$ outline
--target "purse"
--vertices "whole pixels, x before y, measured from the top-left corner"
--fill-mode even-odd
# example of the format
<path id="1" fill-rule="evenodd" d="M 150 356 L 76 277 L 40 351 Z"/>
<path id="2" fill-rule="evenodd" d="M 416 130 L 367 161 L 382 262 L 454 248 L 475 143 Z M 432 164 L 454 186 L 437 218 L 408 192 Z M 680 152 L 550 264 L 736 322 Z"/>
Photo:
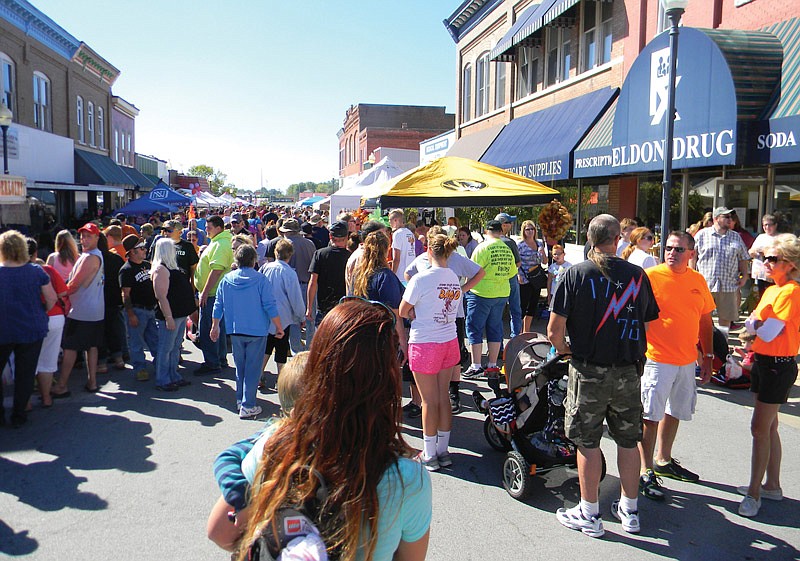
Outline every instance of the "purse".
<path id="1" fill-rule="evenodd" d="M 547 286 L 547 274 L 545 270 L 541 265 L 537 265 L 531 270 L 526 273 L 527 278 L 529 283 L 535 289 L 541 290 Z"/>

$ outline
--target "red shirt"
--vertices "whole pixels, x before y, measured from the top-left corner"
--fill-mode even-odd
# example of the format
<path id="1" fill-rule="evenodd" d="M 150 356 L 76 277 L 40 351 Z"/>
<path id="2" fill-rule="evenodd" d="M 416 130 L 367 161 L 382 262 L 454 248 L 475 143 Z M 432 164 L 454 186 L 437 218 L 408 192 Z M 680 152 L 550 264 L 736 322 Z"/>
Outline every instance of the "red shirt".
<path id="1" fill-rule="evenodd" d="M 41 266 L 51 279 L 51 284 L 53 287 L 56 294 L 61 294 L 67 292 L 67 287 L 65 282 L 61 276 L 53 267 L 46 265 Z M 65 296 L 62 298 L 58 298 L 54 305 L 47 313 L 48 316 L 66 315 L 67 312 L 65 308 L 69 309 L 69 298 Z"/>

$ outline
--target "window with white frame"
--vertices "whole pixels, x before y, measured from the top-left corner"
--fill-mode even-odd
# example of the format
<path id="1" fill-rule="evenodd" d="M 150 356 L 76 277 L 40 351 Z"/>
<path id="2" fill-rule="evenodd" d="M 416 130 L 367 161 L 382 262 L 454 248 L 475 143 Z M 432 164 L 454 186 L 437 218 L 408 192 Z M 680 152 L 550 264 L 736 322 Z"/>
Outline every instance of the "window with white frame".
<path id="1" fill-rule="evenodd" d="M 669 22 L 662 1 L 657 2 L 658 9 L 657 16 L 657 21 L 656 36 L 669 28 Z"/>
<path id="2" fill-rule="evenodd" d="M 464 68 L 463 72 L 462 93 L 462 122 L 470 121 L 471 116 L 471 107 L 472 75 L 472 66 L 468 64 Z"/>
<path id="3" fill-rule="evenodd" d="M 546 38 L 545 45 L 546 61 L 545 86 L 551 86 L 557 83 L 568 79 L 571 65 L 571 44 L 570 29 L 561 27 L 550 26 L 545 29 Z"/>
<path id="4" fill-rule="evenodd" d="M 128 151 L 126 160 L 128 165 L 133 166 L 135 161 L 134 158 L 134 154 L 132 144 L 132 140 L 131 135 L 129 132 L 127 135 L 127 142 L 126 146 Z"/>
<path id="5" fill-rule="evenodd" d="M 479 56 L 476 65 L 476 96 L 475 111 L 476 117 L 488 113 L 489 109 L 490 86 L 489 75 L 489 54 L 488 51 Z"/>
<path id="6" fill-rule="evenodd" d="M 584 3 L 583 20 L 583 39 L 581 69 L 586 71 L 610 61 L 612 45 L 612 24 L 613 4 L 609 2 L 598 2 L 588 2 Z"/>
<path id="7" fill-rule="evenodd" d="M 14 100 L 14 85 L 15 69 L 14 64 L 10 57 L 0 51 L 0 101 L 13 112 L 12 113 L 16 111 Z"/>
<path id="8" fill-rule="evenodd" d="M 33 87 L 34 121 L 35 128 L 49 132 L 52 132 L 51 104 L 51 89 L 50 80 L 43 74 L 37 71 L 33 76 Z"/>
<path id="9" fill-rule="evenodd" d="M 87 123 L 88 139 L 90 146 L 95 147 L 95 132 L 94 109 L 94 105 L 92 102 L 88 102 L 87 109 Z"/>
<path id="10" fill-rule="evenodd" d="M 114 159 L 115 163 L 119 163 L 120 162 L 119 157 L 119 133 L 117 129 L 115 129 L 114 132 Z"/>
<path id="11" fill-rule="evenodd" d="M 104 115 L 104 111 L 103 107 L 97 106 L 97 122 L 98 144 L 98 148 L 105 148 L 105 130 Z"/>
<path id="12" fill-rule="evenodd" d="M 495 64 L 495 109 L 501 109 L 505 104 L 505 93 L 506 85 L 507 63 L 500 62 Z"/>
<path id="13" fill-rule="evenodd" d="M 518 53 L 518 64 L 517 68 L 518 72 L 517 81 L 517 99 L 521 99 L 537 91 L 539 64 L 538 47 L 520 47 Z"/>
<path id="14" fill-rule="evenodd" d="M 77 99 L 76 116 L 77 121 L 78 139 L 81 144 L 85 144 L 84 116 L 84 102 L 82 97 L 78 95 Z"/>

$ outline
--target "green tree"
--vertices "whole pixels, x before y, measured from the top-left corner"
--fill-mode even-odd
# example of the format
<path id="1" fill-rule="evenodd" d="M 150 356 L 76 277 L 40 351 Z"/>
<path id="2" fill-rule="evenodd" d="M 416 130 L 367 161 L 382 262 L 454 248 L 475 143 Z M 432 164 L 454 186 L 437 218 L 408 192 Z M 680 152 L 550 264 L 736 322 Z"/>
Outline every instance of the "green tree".
<path id="1" fill-rule="evenodd" d="M 216 170 L 212 167 L 204 164 L 198 164 L 190 167 L 188 171 L 188 175 L 201 177 L 207 180 L 212 193 L 218 196 L 230 188 L 234 191 L 231 193 L 235 195 L 235 185 L 227 184 L 227 175 L 220 170 Z"/>

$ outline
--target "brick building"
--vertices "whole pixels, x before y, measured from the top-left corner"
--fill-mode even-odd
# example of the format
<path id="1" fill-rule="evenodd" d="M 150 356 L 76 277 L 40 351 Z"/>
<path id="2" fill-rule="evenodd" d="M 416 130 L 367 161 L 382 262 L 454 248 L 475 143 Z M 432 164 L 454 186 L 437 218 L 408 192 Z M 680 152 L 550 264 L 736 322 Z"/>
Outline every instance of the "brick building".
<path id="1" fill-rule="evenodd" d="M 659 0 L 464 0 L 444 22 L 456 45 L 456 143 L 449 154 L 471 157 L 526 175 L 572 194 L 564 200 L 576 205 L 575 188 L 584 191 L 581 219 L 604 211 L 620 216 L 640 216 L 651 226 L 659 221 L 662 160 L 624 167 L 600 166 L 576 169 L 575 158 L 615 149 L 626 117 L 630 122 L 637 106 L 648 106 L 647 82 L 640 76 L 650 68 L 645 58 L 666 40 L 668 23 Z M 762 213 L 779 207 L 793 210 L 792 195 L 800 195 L 796 166 L 800 153 L 758 152 L 759 132 L 773 130 L 776 117 L 787 134 L 800 128 L 792 119 L 800 113 L 800 102 L 796 102 L 798 49 L 800 4 L 781 0 L 691 0 L 681 21 L 682 28 L 700 28 L 701 37 L 686 31 L 686 46 L 697 40 L 705 56 L 713 52 L 733 98 L 733 123 L 728 129 L 735 140 L 726 160 L 673 158 L 675 201 L 672 224 L 684 226 L 698 219 L 704 208 L 723 203 L 742 209 L 747 227 L 756 231 Z M 677 103 L 687 113 L 704 92 L 718 87 L 708 72 L 702 82 L 677 88 Z M 694 64 L 693 56 L 679 51 L 678 74 Z M 582 165 L 596 160 L 581 157 Z M 794 216 L 795 227 L 800 226 L 800 216 Z M 621 105 L 631 113 L 620 114 Z M 691 124 L 686 119 L 675 127 Z"/>
<path id="2" fill-rule="evenodd" d="M 127 112 L 126 130 L 132 141 L 124 146 L 128 151 L 124 160 L 112 157 L 115 114 L 123 107 L 136 109 L 112 95 L 111 89 L 120 71 L 85 43 L 78 40 L 25 0 L 4 0 L 0 5 L 0 98 L 13 112 L 13 123 L 9 129 L 10 173 L 24 178 L 27 195 L 42 201 L 57 223 L 65 224 L 87 212 L 94 217 L 99 208 L 110 210 L 142 188 L 153 183 L 134 169 L 133 144 L 134 114 Z"/>
<path id="3" fill-rule="evenodd" d="M 337 135 L 339 139 L 339 177 L 345 177 L 361 173 L 371 154 L 378 148 L 392 148 L 418 151 L 420 142 L 445 132 L 453 128 L 455 115 L 446 113 L 444 107 L 367 104 L 359 104 L 348 108 L 342 128 Z"/>

